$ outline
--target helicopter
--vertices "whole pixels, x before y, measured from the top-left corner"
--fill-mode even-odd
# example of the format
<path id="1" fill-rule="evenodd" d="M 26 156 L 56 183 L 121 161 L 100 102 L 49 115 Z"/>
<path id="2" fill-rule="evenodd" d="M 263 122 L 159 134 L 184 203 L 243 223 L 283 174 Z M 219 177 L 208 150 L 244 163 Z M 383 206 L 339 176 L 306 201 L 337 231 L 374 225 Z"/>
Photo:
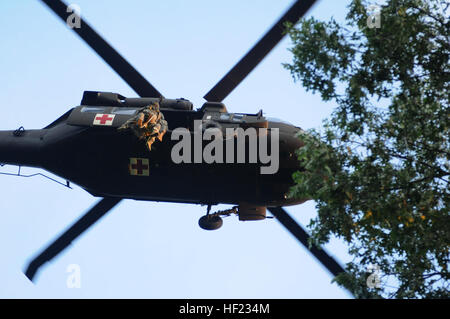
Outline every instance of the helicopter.
<path id="1" fill-rule="evenodd" d="M 266 208 L 301 241 L 306 245 L 307 235 L 286 213 L 280 206 L 294 205 L 305 201 L 289 199 L 286 194 L 292 183 L 291 173 L 301 169 L 293 153 L 302 143 L 294 136 L 299 127 L 276 120 L 266 119 L 261 112 L 253 114 L 229 113 L 222 101 L 254 68 L 282 38 L 285 22 L 296 22 L 316 1 L 297 1 L 275 25 L 223 79 L 205 95 L 205 104 L 196 111 L 190 101 L 183 99 L 166 99 L 83 20 L 81 29 L 73 28 L 141 97 L 137 98 L 128 98 L 117 93 L 90 91 L 84 93 L 81 103 L 43 129 L 4 131 L 0 133 L 1 163 L 42 168 L 80 186 L 94 196 L 103 198 L 65 233 L 33 260 L 26 271 L 26 276 L 32 280 L 38 269 L 64 249 L 73 240 L 123 199 L 130 199 L 201 204 L 208 206 L 206 215 L 200 219 L 199 224 L 204 229 L 216 229 L 222 225 L 221 215 L 236 213 L 241 220 L 261 220 L 266 218 Z M 280 163 L 276 174 L 259 175 L 261 165 L 252 163 L 236 164 L 225 163 L 221 164 L 198 163 L 176 164 L 171 160 L 170 155 L 175 143 L 169 136 L 175 129 L 183 127 L 194 133 L 196 120 L 203 125 L 213 123 L 222 127 L 234 127 L 278 129 L 280 136 Z M 118 127 L 137 113 L 143 107 L 160 100 L 161 111 L 169 124 L 168 135 L 150 152 L 131 134 L 121 134 L 116 131 Z M 43 0 L 53 11 L 65 21 L 68 17 L 67 5 L 60 1 Z M 220 203 L 237 205 L 234 209 L 226 212 L 210 213 L 211 206 Z M 317 250 L 317 254 L 333 267 L 335 273 L 343 272 L 342 268 L 321 250 Z M 218 182 L 207 185 L 193 182 L 213 175 Z M 167 182 L 154 184 L 154 180 Z"/>

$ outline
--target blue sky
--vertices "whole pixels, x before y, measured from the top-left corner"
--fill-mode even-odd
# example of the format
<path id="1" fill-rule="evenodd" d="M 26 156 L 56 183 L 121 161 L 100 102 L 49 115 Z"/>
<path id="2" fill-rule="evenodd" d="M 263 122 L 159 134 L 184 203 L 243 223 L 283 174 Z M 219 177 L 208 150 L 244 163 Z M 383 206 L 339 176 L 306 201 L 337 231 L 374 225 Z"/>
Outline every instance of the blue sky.
<path id="1" fill-rule="evenodd" d="M 274 219 L 256 222 L 240 222 L 234 217 L 225 218 L 222 229 L 212 232 L 201 231 L 197 223 L 207 208 L 197 205 L 160 203 L 126 200 L 121 203 L 60 255 L 41 269 L 34 285 L 22 273 L 28 261 L 98 200 L 75 185 L 69 189 L 40 177 L 27 178 L 0 176 L 1 199 L 0 204 L 0 297 L 5 298 L 350 298 L 349 294 L 332 282 L 332 276 Z M 248 50 L 294 1 L 288 0 L 209 1 L 205 0 L 183 1 L 179 0 L 147 1 L 77 0 L 83 17 L 160 91 L 168 98 L 185 97 L 199 107 L 204 103 L 202 97 Z M 84 90 L 113 91 L 129 97 L 137 96 L 120 77 L 38 0 L 7 0 L 0 2 L 0 34 L 2 39 L 0 65 L 0 88 L 2 95 L 0 106 L 0 129 L 43 128 L 70 108 L 78 105 Z M 318 96 L 304 90 L 280 64 L 290 61 L 289 40 L 285 38 L 272 52 L 224 102 L 229 111 L 254 113 L 262 108 L 266 115 L 285 119 L 305 129 L 318 128 L 334 107 L 333 103 L 324 103 Z M 319 19 L 328 19 L 333 15 L 337 21 L 343 21 L 348 1 L 321 0 L 309 13 Z M 316 214 L 313 201 L 286 209 L 300 223 L 305 226 Z M 70 264 L 79 264 L 81 272 L 81 288 L 66 288 L 67 268 Z M 342 263 L 349 261 L 345 245 L 336 238 L 325 248 Z M 16 167 L 4 166 L 1 171 L 14 172 Z M 42 171 L 23 168 L 24 174 Z M 212 175 L 205 183 L 217 183 Z"/>

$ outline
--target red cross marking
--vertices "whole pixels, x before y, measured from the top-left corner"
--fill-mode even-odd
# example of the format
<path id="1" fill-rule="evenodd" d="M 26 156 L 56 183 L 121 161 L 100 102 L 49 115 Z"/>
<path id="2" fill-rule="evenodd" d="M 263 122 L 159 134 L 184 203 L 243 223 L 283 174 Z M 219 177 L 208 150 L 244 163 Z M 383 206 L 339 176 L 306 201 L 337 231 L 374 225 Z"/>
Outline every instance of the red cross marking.
<path id="1" fill-rule="evenodd" d="M 113 120 L 114 118 L 115 117 L 111 117 L 107 114 L 103 114 L 102 116 L 98 116 L 94 119 L 100 121 L 100 124 L 104 125 L 105 124 L 109 121 Z"/>
<path id="2" fill-rule="evenodd" d="M 141 159 L 137 159 L 136 164 L 132 164 L 131 167 L 133 170 L 137 170 L 137 174 L 140 175 L 142 175 L 144 170 L 148 170 L 149 169 L 149 165 L 143 163 Z"/>

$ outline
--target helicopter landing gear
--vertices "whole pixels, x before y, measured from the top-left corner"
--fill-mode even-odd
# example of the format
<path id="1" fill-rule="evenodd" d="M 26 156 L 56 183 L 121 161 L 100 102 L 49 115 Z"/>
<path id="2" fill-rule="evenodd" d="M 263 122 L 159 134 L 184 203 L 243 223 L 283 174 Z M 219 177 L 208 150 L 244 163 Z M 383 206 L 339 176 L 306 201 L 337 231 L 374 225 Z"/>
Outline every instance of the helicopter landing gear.
<path id="1" fill-rule="evenodd" d="M 221 217 L 215 214 L 210 214 L 211 206 L 212 205 L 208 205 L 207 208 L 207 214 L 201 217 L 198 222 L 200 227 L 205 230 L 214 230 L 218 229 L 223 225 L 223 221 Z"/>
<path id="2" fill-rule="evenodd" d="M 217 213 L 210 214 L 211 206 L 212 205 L 208 205 L 207 212 L 207 214 L 201 217 L 198 222 L 200 227 L 205 230 L 215 230 L 220 228 L 223 224 L 223 219 L 219 216 L 228 216 L 232 214 L 232 213 L 237 214 L 237 207 L 234 207 L 231 209 L 215 212 Z"/>
<path id="3" fill-rule="evenodd" d="M 223 224 L 223 220 L 220 216 L 216 215 L 203 215 L 199 220 L 199 225 L 202 229 L 207 230 L 215 230 L 220 228 Z"/>

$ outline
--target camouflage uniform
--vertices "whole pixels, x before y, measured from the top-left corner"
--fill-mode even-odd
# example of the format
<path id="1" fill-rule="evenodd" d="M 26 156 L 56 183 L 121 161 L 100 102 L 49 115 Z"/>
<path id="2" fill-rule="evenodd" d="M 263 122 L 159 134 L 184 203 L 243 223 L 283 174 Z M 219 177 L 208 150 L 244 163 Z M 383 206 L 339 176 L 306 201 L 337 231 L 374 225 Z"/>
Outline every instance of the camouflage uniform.
<path id="1" fill-rule="evenodd" d="M 131 129 L 134 133 L 140 140 L 145 139 L 147 147 L 150 151 L 152 145 L 157 138 L 161 141 L 168 128 L 167 123 L 164 119 L 163 115 L 160 111 L 158 102 L 156 102 L 140 110 L 138 114 L 134 117 L 125 122 L 122 126 L 118 128 L 120 130 Z"/>

